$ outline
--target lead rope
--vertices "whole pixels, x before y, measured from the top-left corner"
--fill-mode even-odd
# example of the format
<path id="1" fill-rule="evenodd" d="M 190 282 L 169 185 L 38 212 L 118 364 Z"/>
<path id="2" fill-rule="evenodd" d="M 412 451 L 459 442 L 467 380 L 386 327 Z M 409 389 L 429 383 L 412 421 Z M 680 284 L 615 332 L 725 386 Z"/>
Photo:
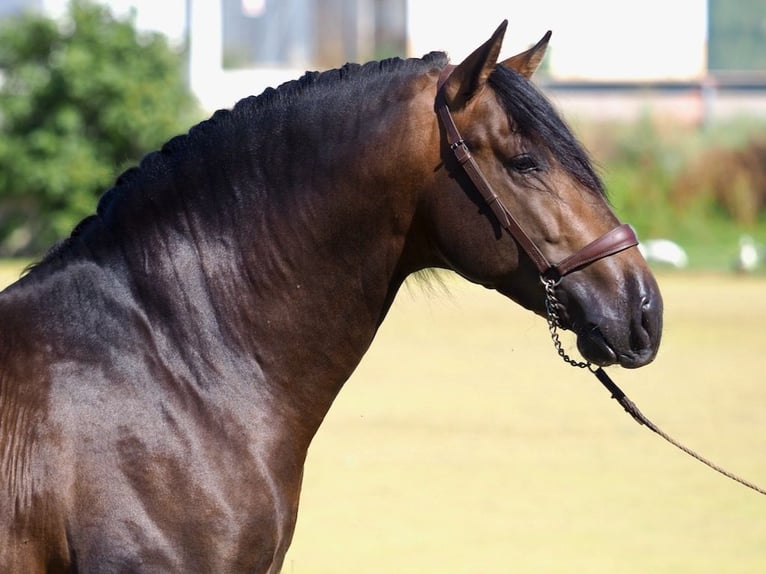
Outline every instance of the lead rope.
<path id="1" fill-rule="evenodd" d="M 548 326 L 554 347 L 561 358 L 570 365 L 577 368 L 588 369 L 611 394 L 614 399 L 641 425 L 645 426 L 674 446 L 715 471 L 736 482 L 761 494 L 766 495 L 766 490 L 726 470 L 675 440 L 647 418 L 608 375 L 601 367 L 595 367 L 589 362 L 578 361 L 570 357 L 563 348 L 558 331 L 561 326 L 557 310 L 559 303 L 554 290 L 560 281 L 553 279 L 547 279 L 543 277 L 542 281 L 545 289 L 546 299 L 545 304 Z"/>

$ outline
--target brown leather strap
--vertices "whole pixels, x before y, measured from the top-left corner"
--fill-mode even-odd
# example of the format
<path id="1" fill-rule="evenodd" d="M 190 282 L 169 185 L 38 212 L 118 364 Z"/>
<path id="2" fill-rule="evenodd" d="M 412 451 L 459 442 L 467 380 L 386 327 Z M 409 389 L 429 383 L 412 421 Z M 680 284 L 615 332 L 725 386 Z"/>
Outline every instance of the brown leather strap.
<path id="1" fill-rule="evenodd" d="M 448 65 L 442 71 L 439 78 L 437 92 L 437 112 L 446 133 L 449 148 L 503 228 L 513 237 L 534 263 L 543 278 L 557 281 L 569 273 L 586 266 L 598 260 L 615 254 L 638 244 L 637 236 L 630 225 L 624 224 L 606 233 L 556 265 L 551 265 L 544 255 L 526 233 L 511 212 L 507 209 L 483 174 L 459 132 L 445 99 L 442 88 L 455 66 Z"/>
<path id="2" fill-rule="evenodd" d="M 541 274 L 548 270 L 551 266 L 549 262 L 523 230 L 517 220 L 504 205 L 484 176 L 463 139 L 459 133 L 447 105 L 443 104 L 438 107 L 438 112 L 447 133 L 449 147 L 453 152 L 458 162 L 463 168 L 487 205 L 492 211 L 500 224 L 521 246 L 533 261 Z"/>
<path id="3" fill-rule="evenodd" d="M 638 244 L 638 240 L 634 230 L 629 224 L 623 224 L 606 233 L 570 256 L 553 266 L 553 270 L 561 277 L 598 260 L 615 254 Z"/>

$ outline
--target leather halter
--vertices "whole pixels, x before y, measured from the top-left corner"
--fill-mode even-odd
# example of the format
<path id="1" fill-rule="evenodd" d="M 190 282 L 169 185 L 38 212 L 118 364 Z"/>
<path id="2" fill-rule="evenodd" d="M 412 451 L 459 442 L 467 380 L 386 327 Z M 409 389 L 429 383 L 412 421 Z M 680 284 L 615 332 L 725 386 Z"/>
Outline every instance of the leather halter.
<path id="1" fill-rule="evenodd" d="M 527 234 L 517 220 L 502 202 L 482 172 L 457 128 L 443 93 L 443 87 L 455 66 L 448 65 L 442 71 L 438 83 L 436 104 L 438 116 L 445 130 L 449 147 L 475 187 L 495 216 L 500 224 L 516 241 L 535 264 L 543 280 L 557 283 L 566 275 L 603 258 L 613 255 L 638 244 L 638 239 L 632 227 L 627 224 L 622 224 L 601 236 L 570 256 L 555 264 L 551 264 L 534 242 Z"/>

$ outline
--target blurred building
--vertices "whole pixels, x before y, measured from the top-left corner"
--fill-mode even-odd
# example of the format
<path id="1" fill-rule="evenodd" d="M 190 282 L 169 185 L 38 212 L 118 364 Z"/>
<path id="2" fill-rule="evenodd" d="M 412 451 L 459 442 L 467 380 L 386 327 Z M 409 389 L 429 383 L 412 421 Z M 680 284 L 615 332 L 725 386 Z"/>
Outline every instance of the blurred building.
<path id="1" fill-rule="evenodd" d="M 555 32 L 540 81 L 561 106 L 576 114 L 608 118 L 636 116 L 649 108 L 694 121 L 742 112 L 766 115 L 766 9 L 761 0 L 648 0 L 626 3 L 597 0 L 539 0 L 532 5 L 520 0 L 472 0 L 469 11 L 462 0 L 150 0 L 102 0 L 117 14 L 132 14 L 138 28 L 161 31 L 179 46 L 188 45 L 190 87 L 207 110 L 231 106 L 237 99 L 301 75 L 305 70 L 336 67 L 348 61 L 364 61 L 396 55 L 419 56 L 433 49 L 446 50 L 456 62 L 485 40 L 505 17 L 510 23 L 503 56 L 511 55 L 535 43 L 548 28 Z M 0 16 L 30 8 L 58 17 L 64 13 L 68 0 L 0 0 Z"/>
<path id="2" fill-rule="evenodd" d="M 187 0 L 189 29 L 190 79 L 192 88 L 204 106 L 210 109 L 232 105 L 232 93 L 240 96 L 259 93 L 266 88 L 300 76 L 304 71 L 336 67 L 348 61 L 362 62 L 406 53 L 407 39 L 406 0 Z"/>

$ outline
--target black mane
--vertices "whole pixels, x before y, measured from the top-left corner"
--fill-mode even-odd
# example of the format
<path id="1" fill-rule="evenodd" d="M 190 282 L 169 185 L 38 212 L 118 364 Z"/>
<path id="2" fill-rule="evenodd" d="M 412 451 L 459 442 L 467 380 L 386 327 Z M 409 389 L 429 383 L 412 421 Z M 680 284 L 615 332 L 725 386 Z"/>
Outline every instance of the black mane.
<path id="1" fill-rule="evenodd" d="M 594 169 L 587 153 L 575 137 L 570 129 L 553 107 L 547 98 L 530 82 L 520 74 L 503 66 L 497 66 L 489 78 L 489 83 L 497 94 L 502 106 L 514 122 L 521 135 L 548 149 L 568 174 L 587 188 L 598 194 L 604 195 L 603 184 Z"/>
<path id="2" fill-rule="evenodd" d="M 347 102 L 360 97 L 370 98 L 390 81 L 391 74 L 407 74 L 441 68 L 449 62 L 444 52 L 433 52 L 420 59 L 405 59 L 395 58 L 361 64 L 350 63 L 339 68 L 321 72 L 307 72 L 299 79 L 287 82 L 276 88 L 268 88 L 262 94 L 241 99 L 231 110 L 219 110 L 208 119 L 192 127 L 187 134 L 174 137 L 159 150 L 146 155 L 137 167 L 132 167 L 120 175 L 113 186 L 102 195 L 98 203 L 96 213 L 83 219 L 67 238 L 53 246 L 40 263 L 57 259 L 66 253 L 76 240 L 94 226 L 108 224 L 126 198 L 157 191 L 159 182 L 164 181 L 177 170 L 184 170 L 184 163 L 205 161 L 215 165 L 217 156 L 225 162 L 233 155 L 232 142 L 238 142 L 243 130 L 268 138 L 270 118 L 287 114 L 291 108 L 311 97 L 321 99 L 325 113 L 341 113 Z M 590 190 L 603 195 L 603 185 L 594 170 L 587 154 L 547 99 L 534 85 L 519 74 L 499 65 L 488 79 L 502 105 L 523 136 L 547 148 L 567 172 Z"/>
<path id="3" fill-rule="evenodd" d="M 177 136 L 171 139 L 159 150 L 147 154 L 137 166 L 129 168 L 116 179 L 115 185 L 106 191 L 98 201 L 96 213 L 87 217 L 77 224 L 69 236 L 55 244 L 38 264 L 31 265 L 28 270 L 60 257 L 65 254 L 74 242 L 90 228 L 109 219 L 111 211 L 118 209 L 121 199 L 150 188 L 182 162 L 198 159 L 206 154 L 225 154 L 226 143 L 232 139 L 231 135 L 246 129 L 256 131 L 260 129 L 267 131 L 263 124 L 268 122 L 268 118 L 283 113 L 299 99 L 309 95 L 331 98 L 336 102 L 336 106 L 326 106 L 330 109 L 342 110 L 352 91 L 357 94 L 362 93 L 367 97 L 373 96 L 375 83 L 390 77 L 390 74 L 404 74 L 443 67 L 449 61 L 443 52 L 432 52 L 421 58 L 393 58 L 361 64 L 348 63 L 340 68 L 321 72 L 307 72 L 299 79 L 286 82 L 277 88 L 267 88 L 261 95 L 243 98 L 231 109 L 218 110 L 208 119 L 192 127 L 187 134 Z"/>

